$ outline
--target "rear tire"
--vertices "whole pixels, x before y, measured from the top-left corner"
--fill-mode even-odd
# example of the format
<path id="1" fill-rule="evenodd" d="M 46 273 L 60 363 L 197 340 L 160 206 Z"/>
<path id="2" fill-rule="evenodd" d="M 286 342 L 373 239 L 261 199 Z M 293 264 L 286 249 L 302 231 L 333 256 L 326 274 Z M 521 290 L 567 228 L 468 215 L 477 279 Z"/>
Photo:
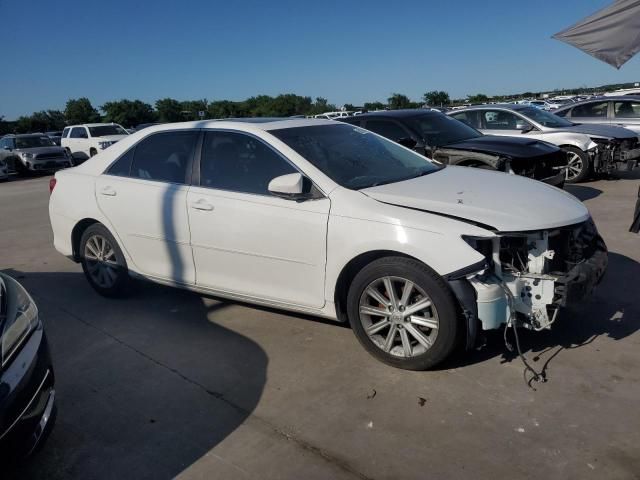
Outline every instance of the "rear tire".
<path id="1" fill-rule="evenodd" d="M 414 259 L 403 257 L 386 257 L 371 262 L 356 275 L 350 286 L 347 299 L 347 308 L 350 324 L 358 340 L 368 352 L 382 362 L 395 367 L 410 370 L 424 370 L 434 367 L 449 357 L 459 342 L 463 330 L 453 294 L 443 279 L 429 267 Z"/>
<path id="2" fill-rule="evenodd" d="M 96 223 L 86 229 L 81 238 L 79 251 L 82 267 L 86 277 L 91 286 L 101 295 L 107 297 L 121 297 L 127 293 L 130 280 L 128 273 L 128 268 L 123 254 L 115 239 L 103 224 Z"/>
<path id="3" fill-rule="evenodd" d="M 578 183 L 587 180 L 591 171 L 591 165 L 589 156 L 586 152 L 576 147 L 566 146 L 561 148 L 567 153 L 568 161 L 568 168 L 566 172 L 565 181 L 567 183 Z"/>

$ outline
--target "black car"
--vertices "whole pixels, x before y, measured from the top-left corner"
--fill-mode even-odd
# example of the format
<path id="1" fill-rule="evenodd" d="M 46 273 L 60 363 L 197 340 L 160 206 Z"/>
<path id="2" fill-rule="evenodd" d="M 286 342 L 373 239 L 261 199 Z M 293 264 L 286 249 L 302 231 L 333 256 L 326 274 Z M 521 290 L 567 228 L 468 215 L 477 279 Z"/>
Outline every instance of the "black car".
<path id="1" fill-rule="evenodd" d="M 52 141 L 55 145 L 59 146 L 61 145 L 62 131 L 49 131 L 44 133 L 52 140 Z"/>
<path id="2" fill-rule="evenodd" d="M 7 275 L 0 273 L 0 318 L 1 348 L 0 399 L 0 465 L 19 460 L 31 453 L 45 440 L 54 423 L 56 411 L 55 406 L 54 374 L 48 345 L 37 307 L 27 292 L 18 282 Z M 5 473 L 0 469 L 0 477 Z"/>
<path id="3" fill-rule="evenodd" d="M 466 166 L 495 170 L 526 176 L 559 187 L 563 186 L 567 161 L 566 153 L 552 144 L 529 138 L 518 138 L 484 135 L 470 126 L 437 111 L 421 109 L 372 112 L 352 117 L 339 118 L 344 122 L 357 125 L 403 145 L 444 164 Z"/>

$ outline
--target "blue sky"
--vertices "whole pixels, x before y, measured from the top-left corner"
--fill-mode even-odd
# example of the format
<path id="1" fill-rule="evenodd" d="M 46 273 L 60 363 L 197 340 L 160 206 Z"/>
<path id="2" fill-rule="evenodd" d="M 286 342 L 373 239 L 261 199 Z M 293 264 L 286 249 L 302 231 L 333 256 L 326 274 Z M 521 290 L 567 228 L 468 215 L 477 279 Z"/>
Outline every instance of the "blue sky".
<path id="1" fill-rule="evenodd" d="M 337 104 L 384 100 L 393 92 L 404 93 L 416 100 L 427 90 L 447 90 L 453 98 L 475 93 L 496 94 L 640 80 L 640 58 L 633 58 L 619 71 L 549 37 L 553 34 L 613 0 L 532 0 L 517 3 L 512 0 L 388 1 L 367 0 L 272 1 L 128 1 L 60 0 L 56 1 L 0 0 L 2 71 L 0 78 L 0 114 L 9 119 L 41 109 L 63 109 L 67 99 L 87 96 L 95 106 L 120 98 L 139 99 L 152 103 L 158 98 L 240 100 L 253 95 L 287 93 L 324 97 Z"/>

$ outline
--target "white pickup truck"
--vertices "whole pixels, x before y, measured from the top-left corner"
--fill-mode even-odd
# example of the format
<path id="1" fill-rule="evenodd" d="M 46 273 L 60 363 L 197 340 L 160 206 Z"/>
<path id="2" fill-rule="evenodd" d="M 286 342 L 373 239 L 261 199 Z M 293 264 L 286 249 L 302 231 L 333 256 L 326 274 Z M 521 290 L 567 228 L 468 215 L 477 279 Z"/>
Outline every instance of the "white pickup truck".
<path id="1" fill-rule="evenodd" d="M 120 125 L 113 123 L 95 123 L 91 124 L 76 125 L 65 127 L 62 134 L 61 144 L 72 156 L 76 164 L 81 162 L 95 155 L 128 135 L 128 132 Z"/>

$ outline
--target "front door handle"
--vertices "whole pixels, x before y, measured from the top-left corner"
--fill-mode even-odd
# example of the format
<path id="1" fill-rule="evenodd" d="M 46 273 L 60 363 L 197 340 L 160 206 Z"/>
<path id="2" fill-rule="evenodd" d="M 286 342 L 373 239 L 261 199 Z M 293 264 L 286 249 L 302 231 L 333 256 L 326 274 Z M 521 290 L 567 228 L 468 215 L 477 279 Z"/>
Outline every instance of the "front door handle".
<path id="1" fill-rule="evenodd" d="M 191 208 L 198 210 L 207 211 L 212 211 L 214 208 L 214 206 L 207 202 L 201 199 L 201 200 L 196 201 L 191 203 Z"/>
<path id="2" fill-rule="evenodd" d="M 108 196 L 116 196 L 117 193 L 116 192 L 112 187 L 108 186 L 106 187 L 105 187 L 99 192 L 103 195 Z"/>

